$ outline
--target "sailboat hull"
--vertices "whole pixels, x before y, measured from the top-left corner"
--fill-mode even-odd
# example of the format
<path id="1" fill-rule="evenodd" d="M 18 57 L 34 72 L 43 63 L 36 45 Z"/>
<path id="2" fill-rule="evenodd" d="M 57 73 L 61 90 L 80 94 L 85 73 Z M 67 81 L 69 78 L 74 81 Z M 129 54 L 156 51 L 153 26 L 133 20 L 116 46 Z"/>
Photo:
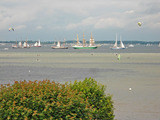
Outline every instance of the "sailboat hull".
<path id="1" fill-rule="evenodd" d="M 80 46 L 71 46 L 75 49 L 96 49 L 98 47 L 96 46 L 90 46 L 86 47 Z"/>
<path id="2" fill-rule="evenodd" d="M 54 47 L 53 45 L 52 49 L 68 49 L 68 47 Z"/>
<path id="3" fill-rule="evenodd" d="M 12 48 L 19 48 L 16 46 L 12 46 Z"/>
<path id="4" fill-rule="evenodd" d="M 114 50 L 125 49 L 125 48 L 118 47 L 114 48 L 113 47 L 110 49 Z"/>

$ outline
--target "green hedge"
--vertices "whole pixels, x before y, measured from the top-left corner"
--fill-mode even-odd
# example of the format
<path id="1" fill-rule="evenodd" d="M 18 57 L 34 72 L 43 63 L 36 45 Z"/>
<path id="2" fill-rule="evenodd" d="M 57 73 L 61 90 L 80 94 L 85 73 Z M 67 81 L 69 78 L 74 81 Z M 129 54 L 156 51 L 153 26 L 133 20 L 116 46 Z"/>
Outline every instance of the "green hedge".
<path id="1" fill-rule="evenodd" d="M 105 90 L 103 85 L 98 85 L 96 81 L 95 80 L 90 78 L 88 80 L 87 77 L 84 81 L 80 82 L 75 81 L 72 85 L 72 83 L 68 84 L 68 83 L 63 84 L 55 83 L 54 81 L 52 82 L 48 80 L 38 81 L 19 81 L 21 82 L 16 81 L 13 85 L 8 84 L 6 85 L 1 85 L 0 90 L 0 120 L 5 120 L 9 119 L 16 120 L 14 119 L 23 120 L 36 120 L 34 119 L 43 120 L 50 120 L 48 119 L 54 120 L 56 119 L 61 120 L 59 119 L 66 120 L 74 119 L 80 120 L 97 119 L 112 120 L 114 119 L 113 110 L 113 103 L 110 95 L 106 96 L 104 92 L 104 90 Z"/>

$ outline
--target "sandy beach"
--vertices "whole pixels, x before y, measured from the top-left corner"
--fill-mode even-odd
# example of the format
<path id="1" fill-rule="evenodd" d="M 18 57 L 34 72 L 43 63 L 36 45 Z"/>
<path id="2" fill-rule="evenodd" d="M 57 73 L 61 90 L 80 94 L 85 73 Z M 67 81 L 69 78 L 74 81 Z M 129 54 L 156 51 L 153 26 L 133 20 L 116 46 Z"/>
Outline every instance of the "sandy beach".
<path id="1" fill-rule="evenodd" d="M 113 95 L 113 98 L 115 110 L 115 119 L 120 120 L 160 120 L 160 83 L 160 53 L 121 53 L 121 57 L 118 61 L 115 53 L 71 53 L 37 52 L 18 52 L 20 53 L 10 52 L 5 53 L 0 51 L 0 84 L 12 83 L 16 80 L 41 80 L 45 79 L 54 80 L 58 82 L 62 82 L 78 80 L 83 80 L 87 77 L 95 78 L 98 82 L 103 84 L 107 86 L 106 93 Z"/>

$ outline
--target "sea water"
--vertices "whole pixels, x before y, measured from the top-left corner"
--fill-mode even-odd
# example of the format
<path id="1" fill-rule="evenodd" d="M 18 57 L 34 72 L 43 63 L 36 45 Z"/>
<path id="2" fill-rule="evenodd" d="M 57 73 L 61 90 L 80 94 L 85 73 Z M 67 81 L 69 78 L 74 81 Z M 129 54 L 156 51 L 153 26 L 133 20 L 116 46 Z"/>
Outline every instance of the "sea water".
<path id="1" fill-rule="evenodd" d="M 35 47 L 23 49 L 13 49 L 9 43 L 4 45 L 0 45 L 0 84 L 14 83 L 14 81 L 27 80 L 40 80 L 47 79 L 62 83 L 77 80 L 83 80 L 87 77 L 91 77 L 96 79 L 99 82 L 107 86 L 106 94 L 112 94 L 113 96 L 115 111 L 116 119 L 121 120 L 158 120 L 160 117 L 160 93 L 157 91 L 160 91 L 160 52 L 160 48 L 155 45 L 149 46 L 141 45 L 137 45 L 133 48 L 129 48 L 122 50 L 111 50 L 109 45 L 105 46 L 98 47 L 97 49 L 87 50 L 77 50 L 70 47 L 67 49 L 52 49 L 50 44 L 43 45 L 42 47 L 36 48 Z M 121 55 L 121 59 L 117 61 L 117 53 Z M 133 90 L 129 90 L 130 87 Z"/>
<path id="2" fill-rule="evenodd" d="M 51 49 L 52 44 L 46 44 L 41 47 L 21 48 L 12 48 L 10 43 L 6 43 L 5 45 L 0 45 L 0 54 L 3 54 L 3 56 L 0 56 L 0 84 L 5 83 L 12 82 L 15 80 L 25 80 L 23 79 L 32 80 L 38 80 L 49 79 L 59 81 L 65 81 L 69 80 L 82 79 L 86 77 L 91 77 L 95 78 L 99 77 L 99 73 L 103 73 L 103 71 L 107 70 L 104 68 L 105 69 L 98 68 L 101 66 L 95 66 L 98 64 L 105 64 L 104 60 L 103 63 L 97 61 L 101 61 L 101 59 L 97 57 L 93 59 L 92 59 L 90 57 L 97 55 L 110 53 L 111 54 L 115 54 L 120 53 L 118 54 L 129 53 L 160 53 L 160 49 L 159 47 L 155 45 L 149 46 L 141 45 L 137 45 L 133 48 L 128 48 L 120 50 L 112 50 L 109 45 L 99 47 L 96 49 L 73 49 L 70 45 L 69 49 Z M 74 65 L 73 63 L 75 58 L 79 59 Z M 79 57 L 78 54 L 83 54 L 81 55 L 86 54 L 85 59 L 84 56 Z M 96 58 L 96 62 L 98 63 L 89 63 Z M 76 64 L 84 66 L 89 65 L 91 66 L 85 67 L 78 66 Z M 15 54 L 19 54 L 18 58 Z M 66 60 L 71 61 L 67 63 Z M 88 59 L 87 58 L 87 56 L 90 56 Z M 76 68 L 72 66 L 77 66 Z M 56 56 L 56 55 L 60 55 L 61 56 Z M 105 58 L 106 60 L 109 58 Z M 91 59 L 90 61 L 90 62 L 88 60 Z M 129 55 L 128 58 L 130 57 Z"/>

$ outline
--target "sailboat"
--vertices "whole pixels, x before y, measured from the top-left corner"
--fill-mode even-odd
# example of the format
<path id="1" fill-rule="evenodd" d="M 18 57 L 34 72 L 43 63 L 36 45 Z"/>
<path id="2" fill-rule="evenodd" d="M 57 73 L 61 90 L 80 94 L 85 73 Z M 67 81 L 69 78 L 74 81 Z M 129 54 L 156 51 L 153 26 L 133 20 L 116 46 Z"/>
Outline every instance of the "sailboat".
<path id="1" fill-rule="evenodd" d="M 23 48 L 30 48 L 29 44 L 28 44 L 26 40 L 23 44 Z"/>
<path id="2" fill-rule="evenodd" d="M 113 49 L 125 49 L 126 48 L 123 43 L 121 39 L 121 35 L 120 38 L 120 46 L 117 45 L 117 36 L 116 34 L 116 39 L 115 43 L 113 47 L 110 48 Z"/>
<path id="3" fill-rule="evenodd" d="M 22 43 L 21 40 L 18 44 L 18 48 L 22 48 Z"/>
<path id="4" fill-rule="evenodd" d="M 17 44 L 17 40 L 15 45 L 12 44 L 12 48 L 18 48 Z"/>
<path id="5" fill-rule="evenodd" d="M 129 44 L 128 47 L 133 48 L 135 46 L 133 44 Z"/>
<path id="6" fill-rule="evenodd" d="M 67 49 L 69 48 L 65 46 L 65 41 L 62 47 L 61 44 L 61 43 L 62 42 L 58 41 L 56 46 L 53 46 L 50 48 L 55 49 Z"/>
<path id="7" fill-rule="evenodd" d="M 91 34 L 91 38 L 90 39 L 89 46 L 86 45 L 86 40 L 84 38 L 84 33 L 83 36 L 83 44 L 81 45 L 79 41 L 78 34 L 77 35 L 77 44 L 73 46 L 71 46 L 75 49 L 96 49 L 98 47 L 94 45 L 95 42 L 93 37 L 92 36 L 92 32 Z"/>
<path id="8" fill-rule="evenodd" d="M 35 47 L 41 47 L 41 45 L 40 40 L 33 45 Z"/>

